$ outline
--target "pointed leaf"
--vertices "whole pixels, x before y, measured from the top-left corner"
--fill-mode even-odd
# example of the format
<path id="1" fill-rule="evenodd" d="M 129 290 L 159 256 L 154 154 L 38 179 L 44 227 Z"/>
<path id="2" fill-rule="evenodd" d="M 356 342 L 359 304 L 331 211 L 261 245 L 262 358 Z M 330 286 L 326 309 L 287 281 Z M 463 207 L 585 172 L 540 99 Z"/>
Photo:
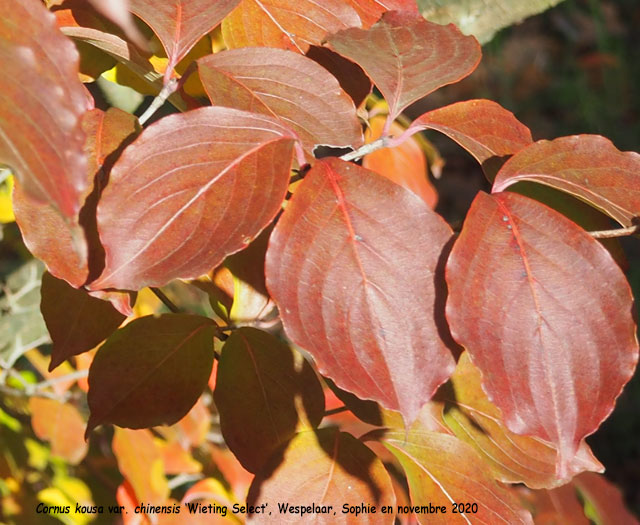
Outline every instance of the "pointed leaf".
<path id="1" fill-rule="evenodd" d="M 410 137 L 405 141 L 393 148 L 384 148 L 364 156 L 362 163 L 364 167 L 382 175 L 416 194 L 431 208 L 435 208 L 438 199 L 438 195 L 428 178 L 426 157 L 415 137 Z M 369 120 L 369 128 L 366 133 L 366 139 L 368 143 L 382 136 L 383 128 L 386 120 L 385 116 L 377 116 Z M 398 136 L 402 134 L 404 129 L 394 121 L 389 130 L 391 135 Z"/>
<path id="2" fill-rule="evenodd" d="M 557 452 L 551 445 L 536 438 L 514 434 L 505 427 L 499 409 L 488 399 L 481 386 L 482 374 L 471 362 L 466 351 L 460 358 L 455 372 L 451 378 L 453 391 L 450 396 L 444 394 L 449 404 L 445 410 L 445 421 L 454 432 L 458 438 L 473 446 L 488 465 L 494 478 L 500 481 L 510 483 L 523 483 L 532 488 L 550 488 L 566 483 L 574 476 L 586 470 L 594 470 L 601 472 L 605 469 L 593 456 L 587 444 L 583 441 L 575 458 L 571 461 L 565 478 L 557 478 L 555 471 Z"/>
<path id="3" fill-rule="evenodd" d="M 3 65 L 3 87 L 0 102 L 0 165 L 4 163 L 11 167 L 27 197 L 43 204 L 51 204 L 70 222 L 75 222 L 87 188 L 86 161 L 83 150 L 84 137 L 80 119 L 90 103 L 78 78 L 78 54 L 73 43 L 62 35 L 55 25 L 55 17 L 37 0 L 18 2 L 0 1 L 0 53 Z"/>
<path id="4" fill-rule="evenodd" d="M 91 413 L 87 427 L 87 434 L 99 424 L 110 423 L 129 428 L 141 428 L 177 422 L 191 409 L 206 386 L 213 363 L 213 322 L 209 319 L 193 315 L 181 314 L 167 314 L 157 317 L 149 316 L 137 319 L 114 333 L 99 349 L 90 368 L 88 402 Z"/>
<path id="5" fill-rule="evenodd" d="M 72 465 L 76 465 L 83 459 L 87 452 L 88 446 L 83 437 L 85 423 L 75 406 L 51 399 L 32 397 L 29 401 L 29 409 L 31 413 L 31 421 L 34 432 L 39 439 L 51 442 L 51 455 L 61 457 Z"/>
<path id="6" fill-rule="evenodd" d="M 343 0 L 324 0 L 320 3 L 314 0 L 242 0 L 238 6 L 222 23 L 222 32 L 227 48 L 256 47 L 273 47 L 293 50 L 304 54 L 311 45 L 320 45 L 327 34 L 349 27 L 361 27 L 361 21 L 356 10 Z"/>
<path id="7" fill-rule="evenodd" d="M 164 472 L 164 468 L 161 451 L 149 430 L 133 430 L 116 428 L 113 439 L 112 448 L 118 463 L 119 470 L 134 490 L 137 501 L 147 504 L 160 504 L 164 503 L 170 492 Z"/>
<path id="8" fill-rule="evenodd" d="M 624 275 L 606 250 L 586 232 L 557 212 L 533 200 L 511 193 L 488 195 L 480 192 L 473 203 L 447 264 L 448 301 L 447 316 L 454 338 L 468 350 L 471 358 L 483 373 L 483 386 L 490 399 L 502 412 L 506 425 L 512 432 L 535 436 L 550 442 L 558 449 L 557 476 L 564 478 L 583 438 L 595 431 L 612 410 L 615 400 L 633 373 L 638 357 L 638 345 L 632 313 L 632 295 Z"/>
<path id="9" fill-rule="evenodd" d="M 169 0 L 158 2 L 151 0 L 129 0 L 130 10 L 148 24 L 157 36 L 166 50 L 169 61 L 168 69 L 170 70 L 186 55 L 199 39 L 214 29 L 238 4 L 240 0 Z"/>
<path id="10" fill-rule="evenodd" d="M 306 56 L 322 66 L 334 76 L 338 81 L 341 87 L 351 98 L 354 102 L 355 106 L 359 108 L 371 92 L 373 87 L 371 82 L 360 66 L 338 54 L 326 47 L 316 46 L 310 46 Z"/>
<path id="11" fill-rule="evenodd" d="M 596 135 L 580 135 L 559 138 L 552 141 L 538 141 L 520 152 L 507 162 L 498 173 L 493 188 L 494 192 L 502 191 L 517 182 L 526 180 L 548 185 L 571 194 L 598 208 L 623 225 L 630 226 L 640 217 L 640 154 L 633 152 L 621 152 L 606 138 Z"/>
<path id="12" fill-rule="evenodd" d="M 311 153 L 315 145 L 348 146 L 357 148 L 363 141 L 361 129 L 352 100 L 340 87 L 336 78 L 311 59 L 291 51 L 268 48 L 248 48 L 225 51 L 199 59 L 198 66 L 201 80 L 212 104 L 270 115 L 278 119 L 282 125 L 291 129 L 301 140 L 306 150 Z"/>
<path id="13" fill-rule="evenodd" d="M 507 490 L 494 481 L 487 473 L 485 463 L 469 445 L 450 435 L 422 430 L 419 426 L 415 426 L 408 432 L 388 432 L 383 439 L 383 443 L 395 456 L 401 464 L 407 476 L 412 501 L 414 505 L 423 505 L 427 502 L 434 507 L 445 507 L 446 513 L 416 513 L 418 523 L 431 525 L 436 524 L 468 523 L 501 524 L 533 523 L 529 512 L 520 507 L 516 498 Z M 453 502 L 462 504 L 477 504 L 477 512 L 453 513 Z"/>
<path id="14" fill-rule="evenodd" d="M 318 426 L 324 414 L 324 397 L 320 383 L 309 363 L 269 333 L 252 328 L 242 328 L 233 333 L 225 343 L 219 362 L 214 398 L 220 417 L 221 430 L 226 443 L 247 470 L 257 472 L 276 449 L 291 439 L 300 428 L 313 428 Z"/>
<path id="15" fill-rule="evenodd" d="M 398 11 L 403 11 L 418 14 L 417 4 L 415 0 L 347 0 L 358 13 L 362 21 L 363 28 L 367 29 L 372 25 L 379 20 L 383 13 L 393 10 Z"/>
<path id="16" fill-rule="evenodd" d="M 532 143 L 531 131 L 520 122 L 516 118 L 512 113 L 493 101 L 480 99 L 456 103 L 425 113 L 413 121 L 409 129 L 413 130 L 432 129 L 440 131 L 462 146 L 481 164 L 493 157 L 501 157 L 512 155 Z"/>
<path id="17" fill-rule="evenodd" d="M 98 206 L 98 228 L 106 253 L 106 266 L 102 275 L 90 288 L 138 289 L 152 285 L 163 285 L 174 278 L 195 278 L 215 267 L 228 255 L 245 248 L 276 215 L 287 192 L 294 141 L 289 132 L 272 118 L 227 108 L 206 107 L 183 114 L 171 115 L 148 127 L 125 151 L 112 170 L 110 180 Z"/>
<path id="18" fill-rule="evenodd" d="M 389 476 L 382 463 L 369 448 L 349 434 L 331 428 L 299 433 L 284 450 L 282 459 L 275 457 L 272 465 L 257 475 L 251 486 L 247 500 L 250 505 L 269 503 L 267 510 L 273 511 L 272 515 L 255 515 L 255 521 L 266 523 L 298 522 L 312 517 L 315 524 L 341 524 L 354 523 L 354 514 L 343 514 L 343 505 L 352 506 L 368 505 L 376 506 L 378 512 L 357 516 L 369 524 L 389 524 L 393 519 L 393 514 L 382 514 L 379 508 L 384 505 L 395 506 L 395 497 Z M 330 511 L 309 514 L 304 518 L 291 507 L 306 508 L 313 505 L 322 508 L 332 506 Z M 278 503 L 287 503 L 289 510 L 283 513 L 278 512 Z"/>
<path id="19" fill-rule="evenodd" d="M 400 411 L 406 420 L 413 420 L 422 406 L 453 371 L 454 363 L 451 353 L 441 338 L 443 285 L 439 269 L 439 259 L 452 234 L 449 226 L 413 193 L 370 171 L 337 159 L 328 159 L 316 163 L 297 189 L 272 234 L 266 260 L 267 287 L 278 305 L 287 335 L 297 344 L 312 353 L 322 374 L 334 380 L 337 385 L 365 399 L 377 400 L 386 408 Z"/>
<path id="20" fill-rule="evenodd" d="M 426 21 L 418 15 L 395 11 L 384 14 L 380 21 L 368 30 L 353 28 L 344 30 L 328 38 L 329 45 L 337 52 L 361 66 L 380 90 L 389 104 L 390 118 L 394 119 L 410 104 L 443 86 L 460 80 L 471 73 L 479 63 L 481 56 L 480 46 L 475 38 L 463 36 L 453 25 L 443 26 Z"/>
<path id="21" fill-rule="evenodd" d="M 604 476 L 592 473 L 584 473 L 577 477 L 573 483 L 579 490 L 583 498 L 587 500 L 595 509 L 599 518 L 598 523 L 605 525 L 615 525 L 619 524 L 630 525 L 638 525 L 640 521 L 627 510 L 622 493 L 619 488 L 607 480 Z"/>
<path id="22" fill-rule="evenodd" d="M 114 332 L 126 317 L 119 312 L 108 302 L 92 297 L 84 289 L 76 289 L 46 272 L 42 279 L 41 300 L 41 310 L 53 342 L 53 346 L 49 368 L 50 371 L 70 357 L 92 349 Z"/>

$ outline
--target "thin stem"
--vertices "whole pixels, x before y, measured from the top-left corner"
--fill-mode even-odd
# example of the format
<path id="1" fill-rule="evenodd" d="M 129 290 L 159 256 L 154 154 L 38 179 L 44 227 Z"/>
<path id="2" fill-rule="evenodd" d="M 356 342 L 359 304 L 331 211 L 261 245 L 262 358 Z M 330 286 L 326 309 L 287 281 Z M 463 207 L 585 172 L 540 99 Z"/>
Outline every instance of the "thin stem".
<path id="1" fill-rule="evenodd" d="M 38 383 L 33 386 L 37 389 L 42 389 L 62 383 L 69 381 L 75 381 L 79 379 L 82 379 L 88 376 L 88 370 L 86 369 L 84 370 L 78 370 L 74 372 L 61 376 L 53 377 L 47 380 Z"/>
<path id="2" fill-rule="evenodd" d="M 341 156 L 340 159 L 347 161 L 357 160 L 375 151 L 391 146 L 393 142 L 391 138 L 392 137 L 384 136 L 370 143 L 366 144 L 362 146 L 358 149 L 354 151 Z"/>
<path id="3" fill-rule="evenodd" d="M 349 410 L 347 406 L 342 406 L 336 408 L 325 411 L 324 415 L 325 417 L 341 413 Z"/>
<path id="4" fill-rule="evenodd" d="M 636 224 L 625 228 L 614 229 L 610 230 L 595 231 L 589 232 L 591 236 L 597 239 L 601 239 L 621 237 L 626 236 L 632 235 L 640 232 L 640 225 Z"/>
<path id="5" fill-rule="evenodd" d="M 61 402 L 66 402 L 71 397 L 69 393 L 60 394 L 43 390 L 24 390 L 11 387 L 4 385 L 0 385 L 0 393 L 16 397 L 38 397 L 55 400 Z"/>
<path id="6" fill-rule="evenodd" d="M 180 310 L 159 288 L 154 287 L 150 287 L 150 289 L 160 300 L 172 313 L 180 313 Z"/>
<path id="7" fill-rule="evenodd" d="M 172 78 L 165 84 L 159 94 L 154 99 L 150 105 L 140 117 L 139 122 L 141 126 L 145 124 L 166 101 L 178 88 L 178 79 Z"/>

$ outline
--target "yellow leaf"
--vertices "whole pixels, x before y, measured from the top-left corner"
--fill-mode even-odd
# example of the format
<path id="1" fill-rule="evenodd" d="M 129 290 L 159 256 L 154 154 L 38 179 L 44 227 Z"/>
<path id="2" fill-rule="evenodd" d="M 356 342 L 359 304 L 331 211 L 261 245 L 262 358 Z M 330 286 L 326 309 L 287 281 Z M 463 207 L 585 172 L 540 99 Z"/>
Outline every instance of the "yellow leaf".
<path id="1" fill-rule="evenodd" d="M 5 180 L 0 183 L 0 223 L 8 223 L 16 221 L 13 211 L 12 202 L 13 176 L 9 175 Z"/>

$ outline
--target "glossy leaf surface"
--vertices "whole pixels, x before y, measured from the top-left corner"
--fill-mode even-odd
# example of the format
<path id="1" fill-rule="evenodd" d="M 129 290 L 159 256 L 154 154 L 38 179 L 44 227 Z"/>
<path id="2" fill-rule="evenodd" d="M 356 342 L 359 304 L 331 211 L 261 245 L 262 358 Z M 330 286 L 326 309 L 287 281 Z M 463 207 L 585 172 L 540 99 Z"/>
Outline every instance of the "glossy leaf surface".
<path id="1" fill-rule="evenodd" d="M 0 163 L 9 165 L 18 179 L 27 197 L 43 204 L 51 204 L 71 223 L 75 222 L 87 188 L 86 161 L 83 150 L 84 138 L 81 126 L 81 116 L 88 107 L 88 100 L 78 79 L 78 54 L 73 43 L 63 36 L 55 25 L 55 18 L 38 0 L 27 0 L 18 3 L 6 1 L 0 2 L 0 53 L 3 65 L 3 87 L 0 99 Z"/>
<path id="2" fill-rule="evenodd" d="M 148 127 L 125 151 L 112 170 L 109 184 L 103 193 L 98 209 L 98 228 L 106 253 L 106 267 L 101 277 L 91 285 L 92 289 L 106 288 L 137 289 L 151 285 L 162 285 L 175 278 L 195 278 L 215 267 L 228 255 L 244 248 L 276 216 L 287 190 L 294 142 L 288 131 L 272 118 L 227 108 L 207 107 L 183 114 L 171 115 Z"/>
<path id="3" fill-rule="evenodd" d="M 361 27 L 360 17 L 354 8 L 343 0 L 324 0 L 320 3 L 314 0 L 242 0 L 237 8 L 223 20 L 222 32 L 227 48 L 235 48 L 257 46 L 281 48 L 305 53 L 310 45 L 320 45 L 327 34 L 349 27 Z"/>
<path id="4" fill-rule="evenodd" d="M 552 443 L 558 450 L 557 475 L 566 477 L 581 440 L 594 431 L 612 410 L 615 399 L 632 374 L 638 359 L 638 345 L 632 313 L 632 296 L 624 275 L 606 250 L 583 230 L 560 214 L 533 200 L 511 193 L 488 195 L 480 192 L 473 203 L 447 264 L 448 301 L 447 316 L 454 338 L 468 350 L 471 358 L 483 373 L 483 386 L 489 397 L 501 410 L 507 427 L 515 433 L 536 436 Z"/>
<path id="5" fill-rule="evenodd" d="M 430 208 L 435 208 L 438 198 L 437 192 L 428 179 L 426 157 L 415 137 L 410 137 L 405 141 L 393 148 L 384 148 L 364 156 L 362 163 L 364 167 L 382 175 L 418 195 Z M 365 135 L 368 143 L 382 136 L 383 128 L 386 120 L 385 116 L 377 116 L 368 121 L 370 126 Z M 394 136 L 400 136 L 404 130 L 400 125 L 395 122 L 391 125 L 389 132 Z"/>
<path id="6" fill-rule="evenodd" d="M 416 513 L 417 521 L 422 524 L 454 524 L 458 523 L 509 524 L 533 524 L 529 512 L 521 508 L 516 498 L 488 475 L 484 462 L 469 445 L 450 435 L 422 430 L 419 426 L 415 426 L 408 432 L 388 432 L 384 437 L 383 443 L 391 451 L 401 464 L 407 476 L 412 502 L 418 506 L 428 502 L 434 506 L 444 506 L 447 513 Z M 452 502 L 464 502 L 477 503 L 478 513 L 453 513 Z"/>
<path id="7" fill-rule="evenodd" d="M 395 504 L 395 497 L 389 476 L 382 463 L 369 448 L 349 434 L 330 429 L 301 432 L 289 443 L 282 458 L 275 458 L 273 476 L 267 470 L 257 475 L 251 486 L 247 500 L 249 504 L 268 502 L 270 510 L 278 510 L 277 502 L 286 503 L 290 506 L 322 506 L 333 505 L 333 511 L 325 514 L 312 514 L 304 517 L 291 511 L 263 516 L 256 514 L 253 521 L 261 523 L 298 523 L 303 519 L 314 518 L 312 523 L 327 524 L 341 524 L 354 523 L 354 515 L 341 513 L 343 504 L 358 506 L 364 502 L 378 507 Z M 362 515 L 369 524 L 389 524 L 393 515 L 378 513 Z"/>
<path id="8" fill-rule="evenodd" d="M 62 458 L 75 466 L 83 459 L 87 452 L 88 446 L 83 437 L 85 423 L 76 406 L 51 399 L 32 397 L 29 400 L 29 409 L 31 413 L 31 422 L 34 432 L 39 439 L 50 442 L 52 455 Z"/>
<path id="9" fill-rule="evenodd" d="M 213 323 L 207 318 L 185 314 L 166 314 L 158 317 L 146 316 L 135 320 L 113 334 L 99 349 L 90 368 L 88 402 L 91 413 L 87 427 L 87 434 L 99 424 L 110 423 L 129 428 L 143 428 L 163 424 L 172 424 L 178 421 L 191 409 L 206 386 L 213 363 Z"/>
<path id="10" fill-rule="evenodd" d="M 518 120 L 512 113 L 493 101 L 480 99 L 456 103 L 425 113 L 412 122 L 410 129 L 432 129 L 440 131 L 462 146 L 481 164 L 493 157 L 502 157 L 513 154 L 532 143 L 531 131 Z"/>
<path id="11" fill-rule="evenodd" d="M 286 332 L 291 340 L 311 353 L 321 373 L 333 379 L 337 385 L 365 399 L 377 400 L 386 408 L 399 410 L 407 421 L 413 420 L 422 406 L 454 370 L 453 357 L 441 338 L 441 276 L 438 269 L 440 256 L 451 235 L 450 227 L 413 193 L 370 171 L 337 159 L 317 161 L 298 188 L 272 233 L 266 261 L 267 286 L 279 308 Z"/>
<path id="12" fill-rule="evenodd" d="M 70 357 L 92 349 L 114 332 L 126 317 L 115 309 L 110 302 L 92 297 L 83 289 L 76 289 L 70 286 L 65 282 L 45 273 L 42 278 L 41 299 L 41 310 L 53 342 L 53 346 L 49 368 L 50 371 Z"/>
<path id="13" fill-rule="evenodd" d="M 360 65 L 380 90 L 389 105 L 391 118 L 395 118 L 410 104 L 443 86 L 460 80 L 471 73 L 480 61 L 481 54 L 480 47 L 475 38 L 462 35 L 453 25 L 443 26 L 426 21 L 418 15 L 400 12 L 389 12 L 377 23 L 368 30 L 349 28 L 329 37 L 328 42 L 332 49 Z"/>
<path id="14" fill-rule="evenodd" d="M 314 428 L 321 422 L 324 412 L 324 394 L 314 371 L 306 361 L 274 336 L 264 331 L 245 327 L 233 332 L 224 345 L 219 362 L 214 397 L 219 414 L 222 433 L 226 443 L 247 470 L 257 472 L 276 449 L 293 437 L 298 430 Z"/>
<path id="15" fill-rule="evenodd" d="M 363 142 L 361 129 L 352 100 L 341 88 L 337 80 L 321 66 L 310 59 L 292 51 L 268 48 L 248 48 L 225 51 L 198 60 L 199 73 L 205 89 L 213 104 L 273 116 L 297 134 L 307 151 L 311 152 L 316 145 L 349 146 L 356 148 Z"/>
<path id="16" fill-rule="evenodd" d="M 517 182 L 525 180 L 545 184 L 572 194 L 598 208 L 625 226 L 631 226 L 640 215 L 640 154 L 633 152 L 621 152 L 606 138 L 596 135 L 580 135 L 559 138 L 552 141 L 539 141 L 518 153 L 504 165 L 497 175 L 493 188 L 494 192 L 502 191 Z"/>
<path id="17" fill-rule="evenodd" d="M 169 60 L 169 70 L 186 55 L 199 39 L 214 29 L 221 21 L 229 13 L 237 6 L 240 0 L 165 0 L 161 2 L 156 2 L 152 0 L 129 0 L 131 11 L 148 24 L 161 41 L 167 53 Z"/>
<path id="18" fill-rule="evenodd" d="M 551 445 L 537 438 L 515 434 L 504 426 L 500 410 L 488 399 L 481 386 L 482 374 L 471 362 L 466 352 L 460 357 L 455 373 L 451 376 L 452 390 L 450 395 L 442 393 L 448 402 L 444 417 L 446 422 L 458 438 L 473 446 L 488 465 L 494 478 L 500 481 L 510 483 L 523 483 L 532 488 L 551 488 L 567 482 L 575 475 L 587 470 L 603 471 L 604 467 L 593 457 L 588 446 L 583 442 L 568 469 L 567 477 L 559 480 L 555 471 L 557 452 Z"/>

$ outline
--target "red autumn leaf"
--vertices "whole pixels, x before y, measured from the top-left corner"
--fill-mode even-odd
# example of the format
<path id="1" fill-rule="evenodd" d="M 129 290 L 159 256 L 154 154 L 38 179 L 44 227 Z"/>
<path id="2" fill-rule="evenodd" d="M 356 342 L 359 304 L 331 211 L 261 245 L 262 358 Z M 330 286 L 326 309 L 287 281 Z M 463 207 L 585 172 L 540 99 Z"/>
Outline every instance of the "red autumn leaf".
<path id="1" fill-rule="evenodd" d="M 363 167 L 372 170 L 415 193 L 431 208 L 435 208 L 438 198 L 437 192 L 428 179 L 426 157 L 419 144 L 414 137 L 410 137 L 405 141 L 393 148 L 384 148 L 364 156 L 362 163 Z M 366 133 L 366 139 L 368 143 L 382 136 L 384 126 L 386 118 L 382 116 L 377 116 L 369 120 L 370 127 Z M 394 122 L 389 130 L 392 135 L 399 136 L 404 130 L 400 125 Z"/>
<path id="2" fill-rule="evenodd" d="M 83 229 L 77 221 L 68 221 L 59 212 L 53 203 L 40 203 L 29 197 L 17 181 L 13 193 L 13 209 L 24 243 L 30 252 L 45 263 L 48 271 L 53 275 L 68 282 L 71 286 L 80 287 L 86 282 L 88 273 L 88 248 Z"/>
<path id="3" fill-rule="evenodd" d="M 361 21 L 356 10 L 343 0 L 323 0 L 319 3 L 315 0 L 241 0 L 240 5 L 222 22 L 222 32 L 227 48 L 236 48 L 258 46 L 288 49 L 305 54 L 310 45 L 319 45 L 327 34 L 349 27 L 361 27 Z"/>
<path id="4" fill-rule="evenodd" d="M 31 413 L 31 422 L 34 432 L 38 439 L 50 442 L 52 455 L 60 457 L 73 465 L 77 465 L 83 459 L 87 452 L 88 446 L 83 437 L 85 422 L 76 408 L 72 405 L 55 400 L 36 397 L 30 397 L 29 402 L 29 409 Z"/>
<path id="5" fill-rule="evenodd" d="M 640 184 L 638 184 L 638 174 L 640 170 L 640 154 L 633 152 L 621 152 L 606 138 L 596 135 L 580 135 L 559 138 L 551 141 L 538 141 L 520 152 L 508 161 L 499 172 L 493 186 L 493 192 L 502 191 L 517 182 L 525 180 L 548 185 L 571 194 L 598 208 L 623 225 L 630 226 L 640 215 Z"/>
<path id="6" fill-rule="evenodd" d="M 49 204 L 56 208 L 69 224 L 75 224 L 88 184 L 86 173 L 86 160 L 83 149 L 84 135 L 81 125 L 81 117 L 90 105 L 82 85 L 78 79 L 78 54 L 72 42 L 61 34 L 55 23 L 55 17 L 37 0 L 17 2 L 0 1 L 0 53 L 3 57 L 3 87 L 0 102 L 0 162 L 9 165 L 17 176 L 26 198 L 30 198 L 41 204 Z"/>
<path id="7" fill-rule="evenodd" d="M 488 475 L 485 463 L 476 453 L 471 446 L 461 441 L 457 437 L 437 432 L 426 431 L 416 424 L 408 433 L 395 431 L 386 433 L 383 438 L 383 443 L 394 455 L 402 466 L 407 476 L 412 504 L 419 507 L 426 505 L 426 511 L 416 512 L 416 517 L 419 523 L 433 525 L 441 524 L 446 525 L 458 523 L 508 524 L 532 524 L 531 514 L 519 505 L 518 501 L 510 491 L 497 483 Z M 444 507 L 446 513 L 432 511 L 428 512 L 433 507 Z M 462 504 L 463 508 L 455 512 L 452 506 Z"/>
<path id="8" fill-rule="evenodd" d="M 141 525 L 146 522 L 145 514 L 136 514 L 135 509 L 139 504 L 139 503 L 132 485 L 125 479 L 118 487 L 116 491 L 116 500 L 119 505 L 124 507 L 124 512 L 122 514 L 123 525 Z"/>
<path id="9" fill-rule="evenodd" d="M 361 129 L 352 100 L 341 88 L 336 78 L 311 59 L 291 51 L 269 48 L 246 48 L 225 51 L 204 57 L 198 61 L 199 74 L 205 89 L 213 104 L 272 116 L 296 133 L 307 151 L 311 153 L 315 145 L 328 145 L 338 147 L 359 147 L 363 141 Z"/>
<path id="10" fill-rule="evenodd" d="M 319 64 L 332 74 L 338 81 L 341 87 L 352 99 L 356 107 L 360 107 L 372 90 L 372 83 L 360 66 L 336 53 L 328 48 L 319 46 L 310 46 L 306 56 Z"/>
<path id="11" fill-rule="evenodd" d="M 298 187 L 272 234 L 266 260 L 267 286 L 278 306 L 286 332 L 290 339 L 312 354 L 322 374 L 334 380 L 337 385 L 365 399 L 373 399 L 385 407 L 402 413 L 405 420 L 412 421 L 440 384 L 448 378 L 454 369 L 453 357 L 441 337 L 443 326 L 439 307 L 443 292 L 440 286 L 439 259 L 452 234 L 448 225 L 413 193 L 366 169 L 337 159 L 328 159 L 317 162 Z"/>
<path id="12" fill-rule="evenodd" d="M 366 29 L 378 21 L 382 14 L 390 10 L 410 12 L 419 15 L 418 8 L 416 0 L 347 0 L 358 13 L 362 21 L 363 27 Z"/>
<path id="13" fill-rule="evenodd" d="M 145 49 L 147 45 L 143 35 L 136 25 L 129 9 L 130 4 L 132 0 L 110 0 L 108 3 L 101 0 L 89 0 L 95 9 L 121 28 L 125 33 L 129 39 L 142 49 Z"/>
<path id="14" fill-rule="evenodd" d="M 453 25 L 444 26 L 426 21 L 421 16 L 409 13 L 392 11 L 385 14 L 379 22 L 367 30 L 350 28 L 329 37 L 328 42 L 332 49 L 361 66 L 380 90 L 389 105 L 390 118 L 394 119 L 410 104 L 443 86 L 461 80 L 475 69 L 481 58 L 480 46 L 473 36 L 465 36 Z"/>
<path id="15" fill-rule="evenodd" d="M 247 470 L 257 472 L 274 451 L 293 437 L 299 429 L 318 427 L 324 413 L 324 397 L 322 388 L 312 368 L 302 357 L 269 333 L 252 328 L 241 328 L 233 333 L 225 343 L 220 357 L 214 397 L 219 414 L 222 433 L 226 443 Z"/>
<path id="16" fill-rule="evenodd" d="M 481 164 L 493 157 L 502 157 L 513 154 L 532 143 L 531 132 L 512 113 L 493 101 L 481 99 L 456 103 L 425 113 L 413 121 L 409 129 L 414 130 L 433 129 L 443 133 L 462 146 Z"/>
<path id="17" fill-rule="evenodd" d="M 473 446 L 487 464 L 494 478 L 500 481 L 510 483 L 523 483 L 532 488 L 551 488 L 567 482 L 575 475 L 586 470 L 604 471 L 604 467 L 594 458 L 587 444 L 583 441 L 575 458 L 570 463 L 566 478 L 557 478 L 555 470 L 557 451 L 551 445 L 536 438 L 515 434 L 507 429 L 504 425 L 500 411 L 487 397 L 481 386 L 482 374 L 471 362 L 466 352 L 460 357 L 455 373 L 451 377 L 452 391 L 450 395 L 443 393 L 444 400 L 448 402 L 444 417 L 446 422 L 458 438 Z"/>
<path id="18" fill-rule="evenodd" d="M 149 316 L 136 319 L 113 334 L 99 349 L 90 368 L 88 402 L 91 414 L 87 426 L 87 434 L 99 424 L 110 423 L 129 428 L 142 428 L 164 424 L 173 424 L 183 418 L 195 403 L 206 386 L 213 362 L 213 322 L 208 318 L 186 314 L 166 314 L 157 317 Z"/>
<path id="19" fill-rule="evenodd" d="M 116 427 L 112 443 L 112 448 L 118 464 L 118 469 L 133 488 L 137 501 L 146 504 L 163 504 L 168 497 L 170 491 L 164 471 L 164 467 L 161 450 L 154 440 L 152 433 L 148 430 L 130 430 Z"/>
<path id="20" fill-rule="evenodd" d="M 342 513 L 343 505 L 352 506 L 369 505 L 376 506 L 378 512 L 358 515 L 358 523 L 364 518 L 367 524 L 387 524 L 392 521 L 393 514 L 383 514 L 379 509 L 385 505 L 395 506 L 395 497 L 389 476 L 382 463 L 369 448 L 349 434 L 337 431 L 334 427 L 315 431 L 300 432 L 284 450 L 282 459 L 276 457 L 273 465 L 267 465 L 264 472 L 257 475 L 251 486 L 247 500 L 250 505 L 268 503 L 267 509 L 272 511 L 273 515 L 253 515 L 254 520 L 261 523 L 301 522 L 300 510 L 296 513 L 292 507 L 324 507 L 333 506 L 329 512 L 308 515 L 302 519 L 315 518 L 312 523 L 323 524 L 344 524 L 357 522 L 354 514 Z M 278 512 L 278 503 L 285 503 L 289 511 Z"/>
<path id="21" fill-rule="evenodd" d="M 50 371 L 70 357 L 92 349 L 114 332 L 126 317 L 119 312 L 108 302 L 90 296 L 84 289 L 76 289 L 70 286 L 65 282 L 45 273 L 42 278 L 41 299 L 41 311 L 53 343 L 51 362 L 49 366 Z"/>
<path id="22" fill-rule="evenodd" d="M 132 292 L 106 291 L 105 290 L 88 291 L 91 296 L 111 303 L 115 309 L 126 317 L 133 315 L 133 309 L 132 305 L 134 304 L 138 293 Z"/>
<path id="23" fill-rule="evenodd" d="M 595 510 L 599 518 L 598 523 L 605 525 L 638 525 L 640 521 L 627 510 L 621 491 L 617 487 L 607 480 L 604 476 L 592 473 L 584 473 L 574 479 L 573 484 L 579 491 L 585 500 L 587 500 Z"/>
<path id="24" fill-rule="evenodd" d="M 586 232 L 557 212 L 535 201 L 513 193 L 488 194 L 480 193 L 472 205 L 461 233 L 448 260 L 446 273 L 449 290 L 447 317 L 454 338 L 468 350 L 471 358 L 483 373 L 483 386 L 490 399 L 502 412 L 506 426 L 514 433 L 536 436 L 553 444 L 558 449 L 557 476 L 565 478 L 582 439 L 595 431 L 612 410 L 615 400 L 632 374 L 638 359 L 638 345 L 632 313 L 632 295 L 624 275 L 606 250 Z"/>
<path id="25" fill-rule="evenodd" d="M 199 39 L 214 29 L 238 4 L 240 0 L 168 0 L 157 2 L 153 0 L 129 0 L 130 10 L 150 26 L 161 42 L 169 59 L 169 64 L 167 68 L 169 72 L 191 49 Z"/>
<path id="26" fill-rule="evenodd" d="M 586 518 L 582 504 L 578 499 L 576 489 L 572 483 L 549 490 L 527 491 L 525 497 L 529 505 L 532 509 L 536 525 L 589 525 L 591 522 Z"/>
<path id="27" fill-rule="evenodd" d="M 98 228 L 106 253 L 106 266 L 102 275 L 90 288 L 138 289 L 152 285 L 162 285 L 176 278 L 195 278 L 215 267 L 228 255 L 246 247 L 274 217 L 279 210 L 288 188 L 293 147 L 291 134 L 272 118 L 228 108 L 206 107 L 183 114 L 171 115 L 148 127 L 124 152 L 111 171 L 110 181 L 98 205 Z"/>

